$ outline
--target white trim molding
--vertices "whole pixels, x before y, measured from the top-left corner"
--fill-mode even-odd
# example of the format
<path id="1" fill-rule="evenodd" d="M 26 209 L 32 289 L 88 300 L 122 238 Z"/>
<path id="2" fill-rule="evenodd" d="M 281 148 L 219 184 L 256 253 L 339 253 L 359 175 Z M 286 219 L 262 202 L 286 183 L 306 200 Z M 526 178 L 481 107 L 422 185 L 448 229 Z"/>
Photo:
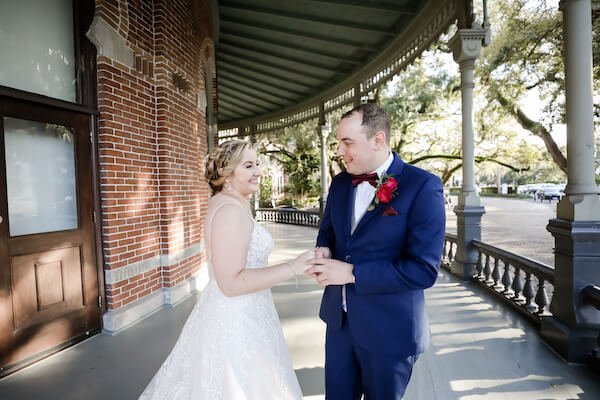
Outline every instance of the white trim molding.
<path id="1" fill-rule="evenodd" d="M 208 281 L 208 271 L 204 262 L 199 272 L 184 281 L 173 287 L 161 289 L 144 297 L 115 310 L 109 310 L 103 314 L 103 332 L 110 335 L 114 335 L 132 326 L 151 315 L 157 311 L 165 307 L 173 307 L 195 293 L 202 291 Z"/>
<path id="2" fill-rule="evenodd" d="M 113 285 L 135 276 L 160 267 L 167 268 L 195 255 L 200 254 L 204 249 L 204 239 L 200 243 L 171 254 L 162 254 L 149 259 L 137 262 L 115 269 L 105 270 L 105 283 L 109 285 Z"/>

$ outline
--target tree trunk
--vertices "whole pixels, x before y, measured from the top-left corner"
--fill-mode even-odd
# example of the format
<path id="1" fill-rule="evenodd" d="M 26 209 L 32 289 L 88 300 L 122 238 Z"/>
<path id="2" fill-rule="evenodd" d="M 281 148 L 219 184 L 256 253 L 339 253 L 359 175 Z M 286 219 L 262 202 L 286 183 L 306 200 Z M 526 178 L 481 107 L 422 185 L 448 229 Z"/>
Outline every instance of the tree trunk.
<path id="1" fill-rule="evenodd" d="M 567 160 L 552 137 L 550 133 L 542 124 L 527 117 L 523 111 L 515 104 L 504 96 L 496 89 L 491 89 L 491 92 L 505 110 L 516 119 L 516 120 L 522 127 L 543 140 L 546 148 L 557 166 L 567 175 Z"/>

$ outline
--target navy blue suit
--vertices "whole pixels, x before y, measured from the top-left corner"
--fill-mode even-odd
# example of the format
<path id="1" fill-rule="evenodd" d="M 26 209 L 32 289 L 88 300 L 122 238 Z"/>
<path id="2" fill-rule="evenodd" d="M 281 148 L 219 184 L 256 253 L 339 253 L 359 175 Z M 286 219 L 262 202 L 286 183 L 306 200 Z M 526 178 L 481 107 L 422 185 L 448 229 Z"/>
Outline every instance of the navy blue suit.
<path id="1" fill-rule="evenodd" d="M 373 210 L 367 211 L 351 235 L 354 189 L 349 173 L 343 172 L 333 179 L 317 240 L 317 246 L 330 248 L 333 258 L 354 264 L 355 283 L 346 285 L 347 314 L 342 308 L 342 285 L 330 285 L 325 288 L 319 316 L 327 325 L 326 352 L 326 376 L 327 398 L 334 400 L 359 399 L 362 392 L 370 399 L 401 399 L 417 356 L 427 348 L 430 336 L 424 301 L 424 289 L 433 286 L 438 274 L 445 232 L 445 214 L 442 183 L 438 177 L 414 166 L 404 163 L 394 152 L 394 159 L 387 172 L 399 183 L 390 203 L 381 203 Z M 393 207 L 384 214 L 387 207 Z"/>

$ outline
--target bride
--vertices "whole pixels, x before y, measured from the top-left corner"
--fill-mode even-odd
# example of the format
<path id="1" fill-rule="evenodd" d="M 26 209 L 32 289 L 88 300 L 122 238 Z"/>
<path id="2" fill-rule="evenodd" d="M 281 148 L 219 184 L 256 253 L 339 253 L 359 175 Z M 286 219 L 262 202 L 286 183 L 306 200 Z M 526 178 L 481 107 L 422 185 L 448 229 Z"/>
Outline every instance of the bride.
<path id="1" fill-rule="evenodd" d="M 270 291 L 271 287 L 304 272 L 306 260 L 312 258 L 314 251 L 308 251 L 283 264 L 267 267 L 268 257 L 273 248 L 273 241 L 268 231 L 254 220 L 249 212 L 248 197 L 257 191 L 260 172 L 256 152 L 247 141 L 233 140 L 219 145 L 208 155 L 206 163 L 206 175 L 213 193 L 209 206 L 204 228 L 208 259 L 209 281 L 185 324 L 174 348 L 139 399 L 184 400 L 198 399 L 265 400 L 302 399 L 302 394 L 294 372 Z"/>

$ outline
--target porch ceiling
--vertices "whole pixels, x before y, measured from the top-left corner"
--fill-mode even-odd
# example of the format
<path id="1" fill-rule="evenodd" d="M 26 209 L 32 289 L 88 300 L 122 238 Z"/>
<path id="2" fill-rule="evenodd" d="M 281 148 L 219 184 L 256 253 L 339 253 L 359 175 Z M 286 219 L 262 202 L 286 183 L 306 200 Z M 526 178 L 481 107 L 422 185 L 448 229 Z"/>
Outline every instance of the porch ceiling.
<path id="1" fill-rule="evenodd" d="M 413 24 L 425 12 L 431 14 L 432 9 L 447 7 L 446 1 L 432 0 L 305 0 L 283 1 L 261 0 L 218 0 L 218 29 L 216 45 L 216 63 L 219 129 L 227 129 L 245 126 L 284 116 L 299 110 L 299 104 L 309 108 L 314 102 L 329 100 L 324 94 L 334 88 L 346 89 L 353 87 L 368 74 L 378 72 L 372 62 L 394 45 L 411 30 L 423 29 L 423 25 Z"/>

